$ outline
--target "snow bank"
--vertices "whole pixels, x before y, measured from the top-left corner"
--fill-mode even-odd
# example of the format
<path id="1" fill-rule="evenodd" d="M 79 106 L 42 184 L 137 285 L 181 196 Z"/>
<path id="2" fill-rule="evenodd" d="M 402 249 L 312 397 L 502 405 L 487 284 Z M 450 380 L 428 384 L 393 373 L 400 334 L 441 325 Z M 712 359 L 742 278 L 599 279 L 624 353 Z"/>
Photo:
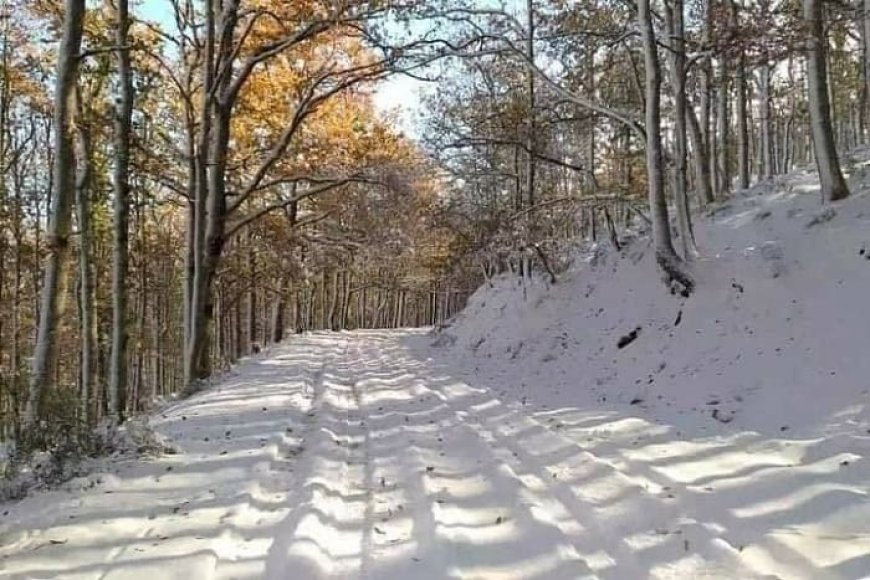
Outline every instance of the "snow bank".
<path id="1" fill-rule="evenodd" d="M 738 194 L 695 221 L 701 255 L 692 267 L 699 287 L 689 299 L 671 295 L 660 281 L 648 240 L 638 239 L 619 252 L 602 247 L 581 256 L 555 286 L 503 278 L 477 292 L 465 310 L 434 343 L 433 371 L 465 382 L 497 398 L 473 406 L 474 414 L 493 418 L 492 430 L 512 441 L 527 442 L 529 456 L 542 458 L 549 472 L 594 510 L 579 520 L 604 522 L 585 542 L 604 536 L 600 550 L 612 558 L 600 568 L 603 578 L 865 578 L 870 566 L 867 483 L 870 473 L 870 307 L 870 168 L 867 150 L 850 162 L 851 199 L 822 207 L 814 173 L 804 170 Z M 589 473 L 615 473 L 625 485 Z M 516 473 L 533 473 L 523 464 Z"/>
<path id="2" fill-rule="evenodd" d="M 479 290 L 439 342 L 457 362 L 505 376 L 504 392 L 543 407 L 631 407 L 631 412 L 696 432 L 741 428 L 768 434 L 799 428 L 820 433 L 870 426 L 870 357 L 867 349 L 870 327 L 867 292 L 870 285 L 870 173 L 865 162 L 852 162 L 853 197 L 834 206 L 822 207 L 814 173 L 803 170 L 738 194 L 695 222 L 701 256 L 693 267 L 700 287 L 689 299 L 671 295 L 659 280 L 649 242 L 639 238 L 620 253 L 604 247 L 591 248 L 555 286 L 505 277 Z"/>
<path id="3" fill-rule="evenodd" d="M 18 500 L 34 492 L 57 488 L 73 491 L 90 488 L 111 478 L 111 471 L 118 467 L 118 462 L 146 456 L 173 455 L 179 451 L 163 435 L 154 431 L 147 416 L 133 418 L 120 427 L 113 427 L 108 422 L 95 428 L 90 435 L 90 440 L 81 447 L 66 447 L 34 454 L 25 461 L 13 462 L 7 445 L 0 450 L 0 503 L 12 500 Z"/>

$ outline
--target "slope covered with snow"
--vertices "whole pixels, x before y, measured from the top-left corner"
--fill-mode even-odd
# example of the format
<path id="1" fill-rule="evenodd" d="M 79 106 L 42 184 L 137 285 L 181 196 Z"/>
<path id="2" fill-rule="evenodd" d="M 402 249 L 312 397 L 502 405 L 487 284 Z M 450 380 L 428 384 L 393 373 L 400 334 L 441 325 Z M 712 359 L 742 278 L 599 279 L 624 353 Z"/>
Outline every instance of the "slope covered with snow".
<path id="1" fill-rule="evenodd" d="M 870 573 L 870 536 L 868 495 L 870 434 L 870 196 L 867 162 L 852 160 L 852 198 L 828 208 L 821 205 L 814 171 L 801 171 L 742 192 L 698 220 L 695 228 L 701 254 L 693 267 L 699 289 L 688 299 L 670 294 L 658 280 L 648 239 L 635 240 L 620 254 L 608 248 L 592 248 L 555 286 L 503 278 L 477 292 L 466 309 L 437 341 L 456 368 L 468 369 L 468 381 L 485 377 L 498 397 L 520 401 L 526 412 L 620 468 L 641 473 L 642 486 L 670 497 L 684 497 L 687 520 L 718 531 L 755 570 L 788 578 L 858 578 Z"/>
<path id="2" fill-rule="evenodd" d="M 739 194 L 698 221 L 695 229 L 701 254 L 694 267 L 699 288 L 689 299 L 671 295 L 658 279 L 648 239 L 637 239 L 621 253 L 596 247 L 554 286 L 503 278 L 479 291 L 446 333 L 456 339 L 452 352 L 479 367 L 490 367 L 521 383 L 518 391 L 543 404 L 636 406 L 636 414 L 659 418 L 695 431 L 719 431 L 722 424 L 773 434 L 796 428 L 824 434 L 870 421 L 865 403 L 870 401 L 870 198 L 858 177 L 863 174 L 859 166 L 854 197 L 831 208 L 821 206 L 813 172 L 801 172 Z"/>

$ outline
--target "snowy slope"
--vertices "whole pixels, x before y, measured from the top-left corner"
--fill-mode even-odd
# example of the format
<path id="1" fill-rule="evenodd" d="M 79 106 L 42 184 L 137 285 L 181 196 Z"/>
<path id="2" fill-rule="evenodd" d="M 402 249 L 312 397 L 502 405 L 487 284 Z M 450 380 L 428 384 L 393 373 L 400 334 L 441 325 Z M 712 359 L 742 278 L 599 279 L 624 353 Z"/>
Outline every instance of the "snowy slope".
<path id="1" fill-rule="evenodd" d="M 536 402 L 553 405 L 636 405 L 638 415 L 660 418 L 694 431 L 720 431 L 723 423 L 768 434 L 793 429 L 819 433 L 865 425 L 870 418 L 865 404 L 870 400 L 870 202 L 866 188 L 832 210 L 821 206 L 813 173 L 799 172 L 770 185 L 757 187 L 714 209 L 713 216 L 700 220 L 695 229 L 702 254 L 694 268 L 700 287 L 690 299 L 670 295 L 657 278 L 648 240 L 637 240 L 620 254 L 599 247 L 552 287 L 504 278 L 478 292 L 447 333 L 457 339 L 452 353 L 479 367 L 491 367 L 521 383 L 516 394 L 532 396 Z M 619 339 L 640 327 L 637 340 L 619 349 Z"/>
<path id="2" fill-rule="evenodd" d="M 581 443 L 589 452 L 625 470 L 641 472 L 644 486 L 674 497 L 689 496 L 686 515 L 728 532 L 729 543 L 758 570 L 784 578 L 870 578 L 870 461 L 870 302 L 870 173 L 865 162 L 852 162 L 852 198 L 829 209 L 820 204 L 815 172 L 801 171 L 741 193 L 698 221 L 696 231 L 702 256 L 693 267 L 700 286 L 689 300 L 669 294 L 658 280 L 648 240 L 636 240 L 619 255 L 608 248 L 595 248 L 554 286 L 505 278 L 479 291 L 436 344 L 469 381 L 483 378 L 500 398 L 520 401 L 529 415 Z M 637 329 L 637 339 L 620 349 L 619 340 Z"/>

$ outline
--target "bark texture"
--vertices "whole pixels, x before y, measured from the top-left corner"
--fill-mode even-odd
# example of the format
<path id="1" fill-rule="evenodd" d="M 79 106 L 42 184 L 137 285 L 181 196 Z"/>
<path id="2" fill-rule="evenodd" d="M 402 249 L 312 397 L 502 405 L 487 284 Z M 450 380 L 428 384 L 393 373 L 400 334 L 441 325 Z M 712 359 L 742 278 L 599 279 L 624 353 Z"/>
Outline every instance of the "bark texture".
<path id="1" fill-rule="evenodd" d="M 68 282 L 69 242 L 75 186 L 75 163 L 73 118 L 75 107 L 75 91 L 78 75 L 85 9 L 85 0 L 65 0 L 62 37 L 58 53 L 54 108 L 55 134 L 54 138 L 53 185 L 48 228 L 45 242 L 47 253 L 45 260 L 40 312 L 36 346 L 24 417 L 25 428 L 32 427 L 39 417 L 43 396 L 52 379 L 57 361 L 57 336 L 58 324 L 66 309 L 65 297 Z"/>
<path id="2" fill-rule="evenodd" d="M 132 76 L 128 38 L 129 22 L 128 0 L 116 0 L 116 57 L 120 93 L 116 103 L 114 125 L 114 144 L 115 162 L 113 175 L 114 203 L 113 227 L 114 233 L 112 283 L 112 343 L 109 382 L 109 414 L 115 422 L 123 420 L 127 405 L 126 397 L 127 393 L 128 298 L 127 281 L 129 266 L 129 199 L 130 195 L 129 172 L 133 98 Z"/>
<path id="3" fill-rule="evenodd" d="M 808 63 L 807 67 L 808 97 L 814 149 L 819 176 L 822 196 L 825 201 L 836 201 L 848 197 L 849 191 L 841 171 L 834 138 L 828 87 L 822 0 L 804 0 L 804 18 L 808 33 Z"/>

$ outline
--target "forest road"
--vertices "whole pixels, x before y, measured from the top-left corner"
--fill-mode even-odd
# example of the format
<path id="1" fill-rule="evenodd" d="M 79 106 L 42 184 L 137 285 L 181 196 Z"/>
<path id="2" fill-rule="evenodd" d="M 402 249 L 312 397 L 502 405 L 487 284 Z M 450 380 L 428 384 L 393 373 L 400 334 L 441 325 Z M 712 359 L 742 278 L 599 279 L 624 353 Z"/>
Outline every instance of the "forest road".
<path id="1" fill-rule="evenodd" d="M 710 494 L 614 444 L 595 452 L 590 430 L 564 415 L 527 412 L 521 401 L 501 401 L 491 386 L 460 379 L 448 360 L 440 362 L 423 331 L 362 331 L 301 335 L 238 367 L 221 384 L 165 409 L 152 423 L 178 447 L 179 453 L 118 463 L 90 489 L 56 490 L 0 508 L 0 578 L 199 579 L 217 578 L 526 579 L 754 578 L 763 576 L 830 578 L 846 576 L 821 569 L 782 542 L 772 549 L 766 535 L 740 527 L 727 495 L 709 501 Z M 666 445 L 671 434 L 657 425 L 645 424 L 657 434 L 656 445 Z M 846 539 L 849 545 L 866 548 L 866 537 Z"/>

